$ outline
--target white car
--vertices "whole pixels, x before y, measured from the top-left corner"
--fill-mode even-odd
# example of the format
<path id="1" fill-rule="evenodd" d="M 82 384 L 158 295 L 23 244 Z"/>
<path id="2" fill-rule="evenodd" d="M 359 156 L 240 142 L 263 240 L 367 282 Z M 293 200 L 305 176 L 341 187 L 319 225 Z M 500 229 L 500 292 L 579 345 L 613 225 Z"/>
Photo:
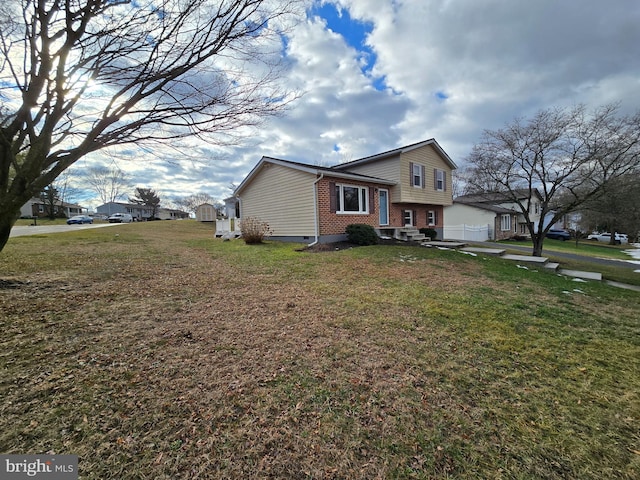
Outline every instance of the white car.
<path id="1" fill-rule="evenodd" d="M 594 240 L 607 243 L 610 243 L 611 239 L 611 233 L 607 232 L 602 233 L 593 233 L 586 238 L 589 240 Z M 621 234 L 615 233 L 615 244 L 628 244 L 628 238 L 626 234 Z"/>
<path id="2" fill-rule="evenodd" d="M 116 213 L 109 216 L 108 221 L 110 223 L 129 223 L 133 221 L 133 217 L 129 214 L 123 213 Z"/>

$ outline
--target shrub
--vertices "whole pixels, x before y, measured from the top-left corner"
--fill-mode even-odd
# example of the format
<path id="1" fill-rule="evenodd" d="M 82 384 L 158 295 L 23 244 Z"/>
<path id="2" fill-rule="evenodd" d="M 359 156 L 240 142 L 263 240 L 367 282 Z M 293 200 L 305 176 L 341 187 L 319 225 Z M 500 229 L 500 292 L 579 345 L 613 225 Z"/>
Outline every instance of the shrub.
<path id="1" fill-rule="evenodd" d="M 241 222 L 240 228 L 242 236 L 246 244 L 261 244 L 266 236 L 267 237 L 272 233 L 268 224 L 255 217 L 246 217 Z"/>
<path id="2" fill-rule="evenodd" d="M 428 236 L 431 240 L 435 240 L 437 237 L 437 232 L 435 229 L 431 228 L 420 228 L 419 230 L 421 234 L 424 234 L 427 238 Z"/>
<path id="3" fill-rule="evenodd" d="M 373 227 L 369 225 L 363 224 L 351 224 L 347 226 L 345 231 L 348 237 L 348 241 L 355 244 L 363 246 L 370 245 L 374 245 L 378 243 L 378 237 Z"/>

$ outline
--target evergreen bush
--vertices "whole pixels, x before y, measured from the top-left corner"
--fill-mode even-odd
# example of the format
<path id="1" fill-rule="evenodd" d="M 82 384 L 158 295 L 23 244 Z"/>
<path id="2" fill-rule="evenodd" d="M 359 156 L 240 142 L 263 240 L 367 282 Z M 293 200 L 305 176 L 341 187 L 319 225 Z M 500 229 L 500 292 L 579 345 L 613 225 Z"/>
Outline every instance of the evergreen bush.
<path id="1" fill-rule="evenodd" d="M 378 243 L 378 236 L 372 226 L 364 224 L 351 224 L 347 226 L 345 231 L 348 237 L 348 241 L 355 244 L 363 246 L 370 245 L 374 245 Z"/>
<path id="2" fill-rule="evenodd" d="M 437 237 L 437 232 L 435 229 L 431 228 L 420 228 L 419 231 L 420 233 L 425 235 L 425 237 L 429 237 L 431 240 L 435 240 Z"/>

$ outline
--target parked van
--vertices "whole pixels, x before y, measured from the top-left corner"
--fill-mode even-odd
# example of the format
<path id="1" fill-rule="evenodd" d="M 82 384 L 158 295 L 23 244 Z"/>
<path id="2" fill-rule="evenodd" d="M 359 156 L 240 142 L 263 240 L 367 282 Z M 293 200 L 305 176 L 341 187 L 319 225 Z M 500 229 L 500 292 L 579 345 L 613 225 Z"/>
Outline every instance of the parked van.
<path id="1" fill-rule="evenodd" d="M 111 223 L 129 223 L 133 221 L 133 217 L 129 214 L 121 213 L 115 213 L 108 218 L 108 222 Z"/>

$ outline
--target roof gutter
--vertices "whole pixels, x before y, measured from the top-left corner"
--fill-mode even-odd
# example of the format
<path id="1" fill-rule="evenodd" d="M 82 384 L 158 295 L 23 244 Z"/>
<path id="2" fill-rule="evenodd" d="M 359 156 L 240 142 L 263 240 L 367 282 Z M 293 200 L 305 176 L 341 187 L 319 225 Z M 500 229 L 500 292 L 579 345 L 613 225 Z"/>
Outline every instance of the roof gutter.
<path id="1" fill-rule="evenodd" d="M 319 224 L 318 201 L 318 184 L 324 177 L 324 173 L 321 173 L 320 177 L 319 177 L 313 182 L 314 196 L 314 211 L 315 233 L 315 241 L 307 245 L 309 247 L 316 245 L 319 241 Z"/>

